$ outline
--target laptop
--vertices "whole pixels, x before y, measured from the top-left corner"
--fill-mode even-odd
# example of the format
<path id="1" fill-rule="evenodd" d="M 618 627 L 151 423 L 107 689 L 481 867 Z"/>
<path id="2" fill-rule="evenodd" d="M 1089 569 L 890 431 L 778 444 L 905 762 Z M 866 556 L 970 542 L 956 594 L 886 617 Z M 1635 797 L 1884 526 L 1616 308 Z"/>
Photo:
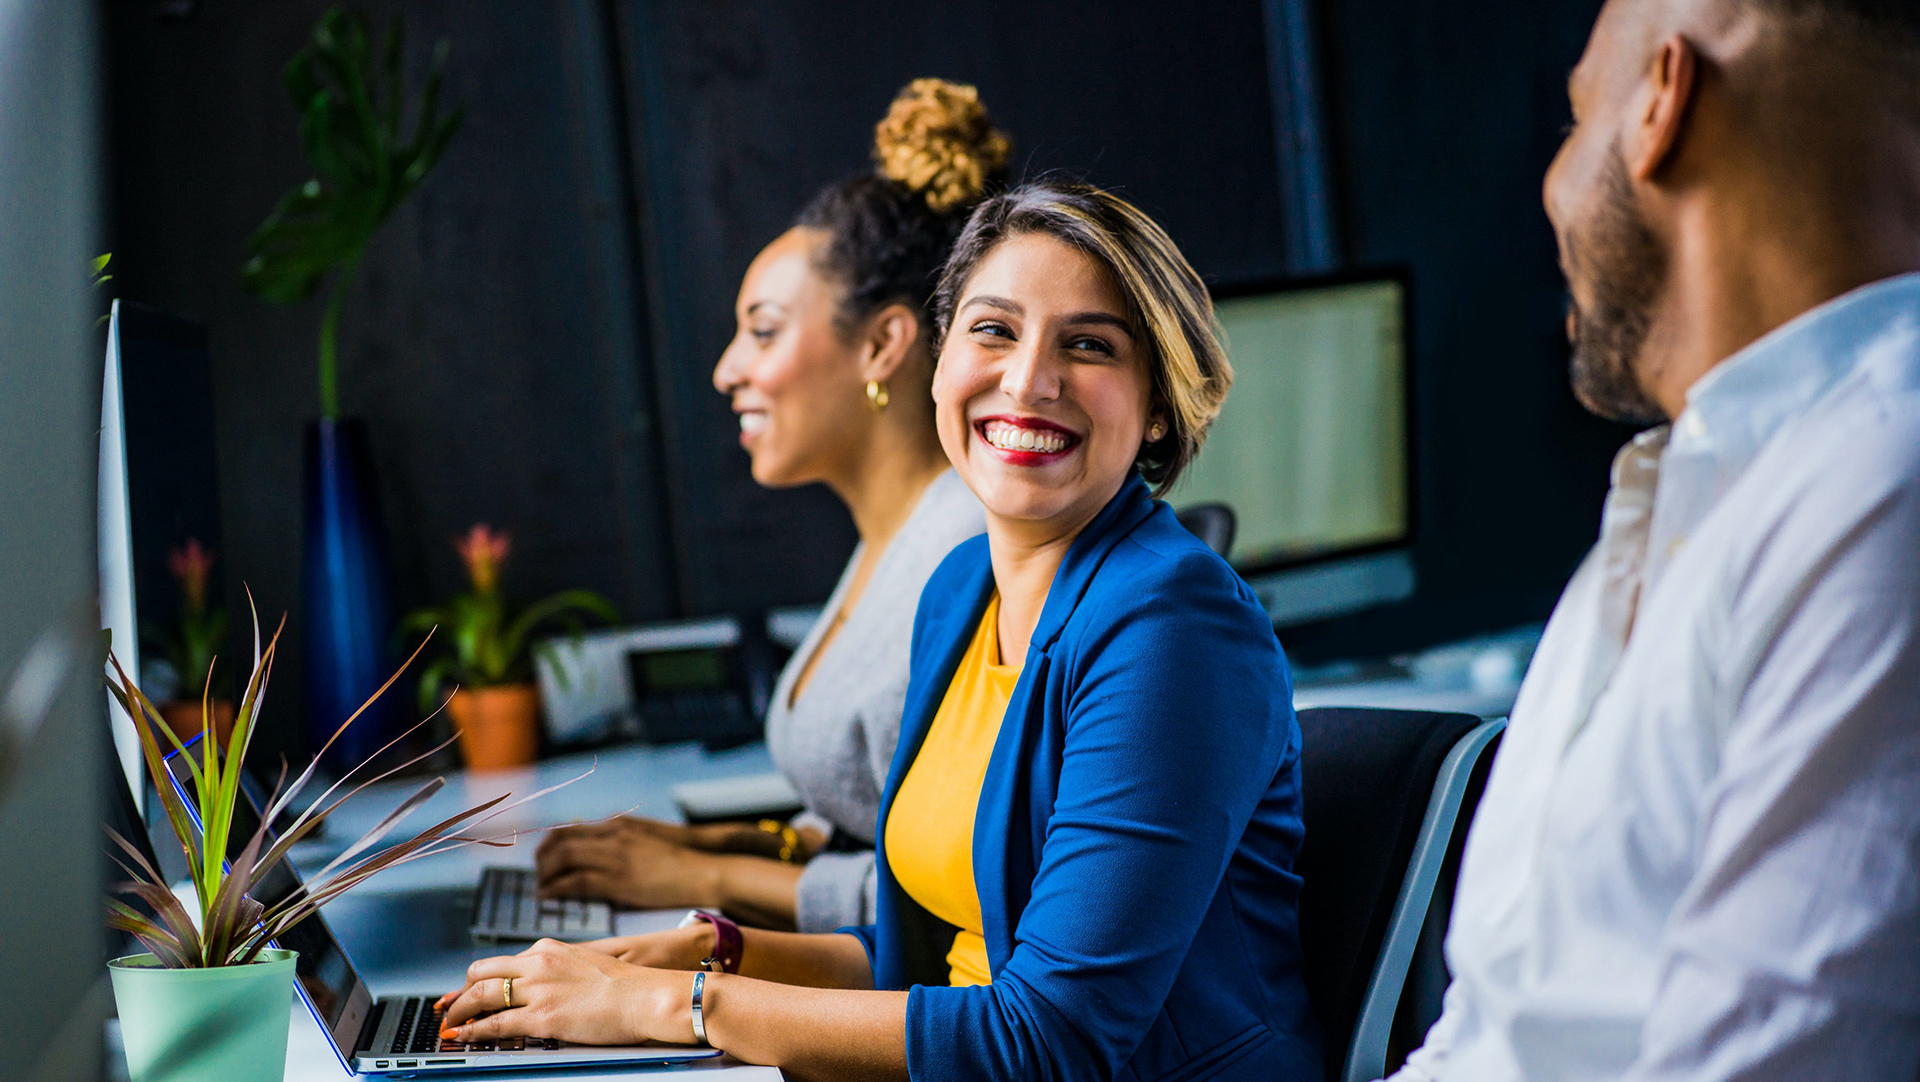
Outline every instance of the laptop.
<path id="1" fill-rule="evenodd" d="M 608 1047 L 532 1038 L 517 1038 L 469 1044 L 439 1040 L 442 1013 L 433 1009 L 437 994 L 375 997 L 318 911 L 291 929 L 273 945 L 298 952 L 295 986 L 347 1070 L 365 1074 L 414 1074 L 433 1071 L 534 1069 L 563 1066 L 666 1065 L 719 1056 L 719 1050 L 687 1046 L 657 1045 Z M 290 860 L 281 860 L 262 877 L 252 895 L 268 907 L 303 887 Z M 236 801 L 229 853 L 237 856 L 257 828 L 259 798 L 249 783 L 242 786 L 246 799 Z M 188 771 L 175 752 L 168 757 L 169 774 L 191 812 L 198 814 Z"/>

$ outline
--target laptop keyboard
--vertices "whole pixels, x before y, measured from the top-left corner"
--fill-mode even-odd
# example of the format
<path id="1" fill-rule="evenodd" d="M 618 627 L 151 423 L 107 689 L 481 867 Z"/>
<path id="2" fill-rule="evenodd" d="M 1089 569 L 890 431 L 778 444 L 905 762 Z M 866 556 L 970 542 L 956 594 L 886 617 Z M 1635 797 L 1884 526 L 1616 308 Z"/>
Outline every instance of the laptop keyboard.
<path id="1" fill-rule="evenodd" d="M 476 938 L 530 940 L 549 938 L 578 941 L 609 937 L 613 934 L 611 907 L 604 902 L 573 899 L 543 899 L 538 896 L 535 873 L 528 869 L 494 867 L 485 869 L 476 892 L 472 933 Z"/>
<path id="2" fill-rule="evenodd" d="M 448 1052 L 505 1052 L 559 1050 L 563 1043 L 557 1040 L 529 1037 L 515 1037 L 468 1043 L 440 1039 L 438 1035 L 444 1016 L 444 1010 L 436 1009 L 432 1001 L 422 997 L 409 997 L 405 1001 L 392 1043 L 384 1054 L 428 1054 Z"/>

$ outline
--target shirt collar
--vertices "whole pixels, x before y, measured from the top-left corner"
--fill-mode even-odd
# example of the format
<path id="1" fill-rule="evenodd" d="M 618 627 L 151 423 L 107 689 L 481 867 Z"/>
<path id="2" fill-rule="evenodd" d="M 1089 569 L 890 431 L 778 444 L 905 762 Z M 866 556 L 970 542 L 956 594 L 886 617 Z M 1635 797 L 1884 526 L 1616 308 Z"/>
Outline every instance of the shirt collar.
<path id="1" fill-rule="evenodd" d="M 1781 426 L 1801 413 L 1856 367 L 1872 343 L 1897 320 L 1911 315 L 1920 304 L 1920 273 L 1907 273 L 1854 289 L 1783 324 L 1712 368 L 1688 390 L 1686 407 L 1672 425 L 1671 451 L 1684 454 L 1703 454 L 1716 459 L 1724 476 L 1737 475 Z"/>

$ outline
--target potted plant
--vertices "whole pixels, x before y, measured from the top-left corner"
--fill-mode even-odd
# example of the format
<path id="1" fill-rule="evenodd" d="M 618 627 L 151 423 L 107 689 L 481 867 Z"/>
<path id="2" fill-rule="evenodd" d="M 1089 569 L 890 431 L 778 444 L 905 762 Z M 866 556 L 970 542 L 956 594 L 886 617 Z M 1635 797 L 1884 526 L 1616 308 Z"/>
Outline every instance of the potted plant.
<path id="1" fill-rule="evenodd" d="M 203 724 L 210 721 L 222 746 L 228 743 L 236 712 L 230 696 L 211 697 L 218 651 L 226 636 L 228 623 L 225 607 L 209 603 L 209 580 L 215 556 L 195 538 L 189 538 L 184 546 L 169 550 L 167 566 L 179 590 L 178 614 L 172 627 L 146 626 L 144 637 L 159 646 L 176 678 L 175 692 L 160 704 L 160 713 L 176 737 L 185 742 L 202 731 Z"/>
<path id="2" fill-rule="evenodd" d="M 480 770 L 501 769 L 533 762 L 537 743 L 538 693 L 532 681 L 532 631 L 554 622 L 578 634 L 583 628 L 577 614 L 591 614 L 611 623 L 619 619 L 613 607 L 601 595 L 582 589 L 559 592 L 512 613 L 500 589 L 500 572 L 511 551 L 511 536 L 478 523 L 454 544 L 464 563 L 471 588 L 440 606 L 418 609 L 401 621 L 400 634 L 418 634 L 438 626 L 446 629 L 451 651 L 435 659 L 423 671 L 418 694 L 423 713 L 439 706 L 442 686 L 451 678 L 458 687 L 446 702 L 468 767 Z"/>
<path id="3" fill-rule="evenodd" d="M 236 858 L 229 845 L 244 759 L 256 727 L 279 641 L 279 631 L 262 649 L 256 620 L 252 674 L 238 706 L 229 745 L 204 739 L 191 754 L 108 649 L 110 692 L 135 723 L 142 755 L 169 823 L 186 857 L 193 901 L 183 901 L 135 845 L 108 827 L 116 861 L 130 880 L 110 887 L 106 923 L 136 936 L 149 952 L 109 962 L 132 1082 L 279 1080 L 284 1068 L 295 954 L 269 945 L 330 899 L 386 868 L 470 844 L 508 845 L 512 836 L 485 838 L 463 833 L 552 789 L 500 808 L 506 793 L 375 852 L 386 835 L 444 785 L 443 777 L 427 781 L 379 825 L 335 858 L 303 892 L 265 906 L 251 897 L 254 886 L 297 843 L 363 787 L 414 764 L 409 762 L 343 789 L 364 762 L 306 806 L 277 838 L 266 827 L 295 806 L 295 799 L 314 776 L 319 756 L 288 786 L 284 766 L 257 829 Z M 180 754 L 189 768 L 202 828 L 168 780 L 167 749 Z M 338 739 L 364 711 L 365 704 L 332 733 Z M 113 895 L 132 896 L 148 906 L 146 912 Z"/>
<path id="4" fill-rule="evenodd" d="M 306 431 L 304 455 L 303 621 L 310 742 L 319 744 L 331 720 L 365 699 L 389 668 L 386 637 L 391 617 L 388 566 L 368 432 L 363 420 L 340 416 L 337 339 L 341 311 L 367 243 L 432 169 L 464 120 L 460 108 L 442 115 L 439 100 L 448 41 L 437 43 L 423 88 L 411 108 L 403 78 L 403 28 L 396 13 L 377 52 L 364 14 L 337 7 L 320 18 L 310 43 L 289 61 L 282 79 L 300 117 L 299 134 L 315 175 L 287 193 L 248 241 L 242 288 L 271 302 L 294 303 L 309 299 L 331 278 L 318 338 L 319 417 Z M 372 721 L 335 748 L 336 764 L 358 760 L 389 737 L 397 721 L 378 703 Z M 408 111 L 415 117 L 411 134 L 405 129 Z"/>

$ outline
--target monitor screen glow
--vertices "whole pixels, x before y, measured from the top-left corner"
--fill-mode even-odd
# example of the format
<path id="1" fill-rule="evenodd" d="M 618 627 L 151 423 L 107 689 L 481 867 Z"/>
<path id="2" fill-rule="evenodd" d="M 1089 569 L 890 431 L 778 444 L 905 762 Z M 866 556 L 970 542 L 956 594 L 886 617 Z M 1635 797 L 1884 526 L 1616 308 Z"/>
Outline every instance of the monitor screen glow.
<path id="1" fill-rule="evenodd" d="M 1226 297 L 1215 304 L 1235 373 L 1234 384 L 1201 452 L 1170 497 L 1179 506 L 1218 500 L 1232 506 L 1239 524 L 1232 562 L 1243 571 L 1267 570 L 1405 541 L 1410 533 L 1404 309 L 1405 285 L 1395 277 Z"/>

